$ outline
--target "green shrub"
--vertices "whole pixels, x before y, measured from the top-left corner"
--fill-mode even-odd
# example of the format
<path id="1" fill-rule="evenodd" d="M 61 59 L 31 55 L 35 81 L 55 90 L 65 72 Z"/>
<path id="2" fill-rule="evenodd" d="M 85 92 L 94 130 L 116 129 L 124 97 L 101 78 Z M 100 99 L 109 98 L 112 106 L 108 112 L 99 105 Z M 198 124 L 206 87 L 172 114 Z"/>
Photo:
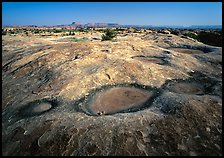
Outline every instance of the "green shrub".
<path id="1" fill-rule="evenodd" d="M 186 33 L 182 35 L 187 36 L 194 39 L 198 40 L 198 36 L 192 33 Z"/>
<path id="2" fill-rule="evenodd" d="M 7 33 L 3 28 L 2 31 L 2 35 L 6 35 Z"/>
<path id="3" fill-rule="evenodd" d="M 197 40 L 205 44 L 206 44 L 214 46 L 222 47 L 222 35 L 221 31 L 214 31 L 208 32 L 202 31 L 197 35 L 196 35 L 192 33 L 186 33 L 182 35 L 185 35 L 180 37 L 185 38 L 187 36 Z"/>
<path id="4" fill-rule="evenodd" d="M 102 35 L 102 41 L 108 40 L 112 40 L 115 36 L 116 38 L 117 33 L 113 30 L 108 29 L 106 30 L 104 35 Z"/>
<path id="5" fill-rule="evenodd" d="M 53 33 L 61 33 L 62 31 L 63 30 L 53 29 Z"/>
<path id="6" fill-rule="evenodd" d="M 33 33 L 35 34 L 39 34 L 40 32 L 40 30 L 34 30 Z"/>
<path id="7" fill-rule="evenodd" d="M 199 41 L 206 44 L 214 46 L 222 47 L 222 33 L 212 32 L 203 32 L 203 31 L 199 33 L 198 36 Z"/>

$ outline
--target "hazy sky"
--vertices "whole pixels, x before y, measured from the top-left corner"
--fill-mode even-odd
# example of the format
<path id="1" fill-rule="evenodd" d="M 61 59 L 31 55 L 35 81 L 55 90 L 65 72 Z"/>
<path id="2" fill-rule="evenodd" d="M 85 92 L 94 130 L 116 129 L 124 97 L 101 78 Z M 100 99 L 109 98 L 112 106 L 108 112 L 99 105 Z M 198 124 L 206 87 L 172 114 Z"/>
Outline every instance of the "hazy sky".
<path id="1" fill-rule="evenodd" d="M 73 22 L 79 22 L 83 23 L 94 22 L 109 22 L 123 24 L 148 25 L 168 25 L 172 26 L 176 25 L 180 26 L 201 25 L 222 25 L 222 2 L 2 2 L 2 25 L 49 25 L 70 24 Z"/>

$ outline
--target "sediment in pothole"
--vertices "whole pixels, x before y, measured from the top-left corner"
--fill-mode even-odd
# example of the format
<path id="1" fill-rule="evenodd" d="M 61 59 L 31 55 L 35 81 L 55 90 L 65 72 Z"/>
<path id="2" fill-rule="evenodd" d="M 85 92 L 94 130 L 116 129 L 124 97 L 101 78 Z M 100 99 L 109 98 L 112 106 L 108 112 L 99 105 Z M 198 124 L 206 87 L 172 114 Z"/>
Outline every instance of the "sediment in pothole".
<path id="1" fill-rule="evenodd" d="M 135 84 L 126 84 L 122 85 L 112 85 L 102 87 L 92 91 L 89 95 L 84 97 L 73 103 L 73 105 L 76 110 L 77 111 L 82 112 L 88 115 L 94 115 L 92 116 L 101 115 L 110 115 L 118 113 L 122 113 L 133 112 L 141 110 L 146 108 L 150 106 L 153 101 L 160 93 L 161 92 L 157 89 L 152 87 Z"/>
<path id="2" fill-rule="evenodd" d="M 144 62 L 149 62 L 162 64 L 164 62 L 160 59 L 156 58 L 151 58 L 139 57 L 135 57 L 133 58 Z"/>
<path id="3" fill-rule="evenodd" d="M 166 57 L 154 56 L 145 56 L 139 55 L 141 56 L 134 56 L 130 58 L 134 59 L 147 63 L 153 63 L 161 65 L 169 65 L 168 59 L 170 59 Z"/>
<path id="4" fill-rule="evenodd" d="M 141 105 L 146 102 L 149 98 L 153 96 L 153 92 L 149 92 L 135 88 L 123 87 L 115 87 L 117 88 L 112 88 L 96 94 L 93 98 L 89 107 L 89 108 L 93 114 L 108 114 L 115 113 L 121 111 L 127 110 L 131 108 L 136 108 L 136 107 Z"/>
<path id="5" fill-rule="evenodd" d="M 29 103 L 25 106 L 19 110 L 20 115 L 22 115 L 24 117 L 29 117 L 37 115 L 40 115 L 51 110 L 57 106 L 58 106 L 59 102 L 57 100 L 53 100 L 44 99 L 40 100 L 36 100 L 32 102 Z"/>
<path id="6" fill-rule="evenodd" d="M 168 50 L 173 50 L 179 52 L 179 53 L 190 54 L 203 54 L 204 52 L 200 50 L 189 49 L 185 48 L 171 48 Z"/>
<path id="7" fill-rule="evenodd" d="M 169 90 L 175 92 L 175 93 L 179 93 L 183 94 L 181 93 L 192 94 L 203 94 L 204 92 L 204 90 L 202 86 L 196 83 L 187 83 L 181 82 L 183 83 L 179 82 L 181 83 L 171 84 L 170 84 L 168 88 Z"/>
<path id="8" fill-rule="evenodd" d="M 202 54 L 212 52 L 217 48 L 215 48 L 204 46 L 196 46 L 186 45 L 182 45 L 184 46 L 177 47 L 173 47 L 167 48 L 167 49 L 176 51 L 180 53 L 189 54 Z"/>
<path id="9" fill-rule="evenodd" d="M 196 71 L 196 72 L 190 74 L 191 77 L 185 80 L 179 79 L 168 81 L 167 82 L 164 86 L 167 90 L 172 92 L 182 94 L 199 95 L 203 95 L 207 94 L 212 95 L 221 95 L 216 93 L 218 92 L 213 90 L 216 89 L 221 85 L 219 81 L 204 74 Z"/>

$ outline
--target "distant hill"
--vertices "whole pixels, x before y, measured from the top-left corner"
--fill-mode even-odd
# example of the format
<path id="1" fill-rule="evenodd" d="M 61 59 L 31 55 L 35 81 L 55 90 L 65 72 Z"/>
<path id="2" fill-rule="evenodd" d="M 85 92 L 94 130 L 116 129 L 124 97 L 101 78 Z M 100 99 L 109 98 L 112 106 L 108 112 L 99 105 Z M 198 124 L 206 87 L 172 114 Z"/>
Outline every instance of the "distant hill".
<path id="1" fill-rule="evenodd" d="M 193 28 L 196 29 L 194 28 L 208 29 L 222 29 L 222 25 L 204 25 L 206 26 L 200 25 L 194 25 L 187 28 Z"/>

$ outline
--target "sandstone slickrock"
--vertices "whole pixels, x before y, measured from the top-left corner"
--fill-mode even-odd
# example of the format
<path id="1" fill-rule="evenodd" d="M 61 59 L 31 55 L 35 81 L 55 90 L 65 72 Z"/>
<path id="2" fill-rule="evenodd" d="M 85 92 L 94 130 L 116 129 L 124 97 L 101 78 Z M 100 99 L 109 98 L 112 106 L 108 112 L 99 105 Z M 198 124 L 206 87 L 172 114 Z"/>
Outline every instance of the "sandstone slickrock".
<path id="1" fill-rule="evenodd" d="M 104 41 L 96 40 L 74 41 L 69 39 L 58 40 L 62 37 L 30 36 L 3 36 L 2 47 L 2 154 L 15 156 L 42 155 L 52 156 L 59 155 L 67 156 L 104 155 L 115 155 L 180 156 L 198 155 L 222 156 L 222 48 L 206 45 L 199 42 L 169 34 L 145 33 L 131 33 L 119 34 L 116 41 Z M 79 38 L 97 39 L 102 35 L 98 32 L 89 34 L 75 34 L 74 37 Z"/>

